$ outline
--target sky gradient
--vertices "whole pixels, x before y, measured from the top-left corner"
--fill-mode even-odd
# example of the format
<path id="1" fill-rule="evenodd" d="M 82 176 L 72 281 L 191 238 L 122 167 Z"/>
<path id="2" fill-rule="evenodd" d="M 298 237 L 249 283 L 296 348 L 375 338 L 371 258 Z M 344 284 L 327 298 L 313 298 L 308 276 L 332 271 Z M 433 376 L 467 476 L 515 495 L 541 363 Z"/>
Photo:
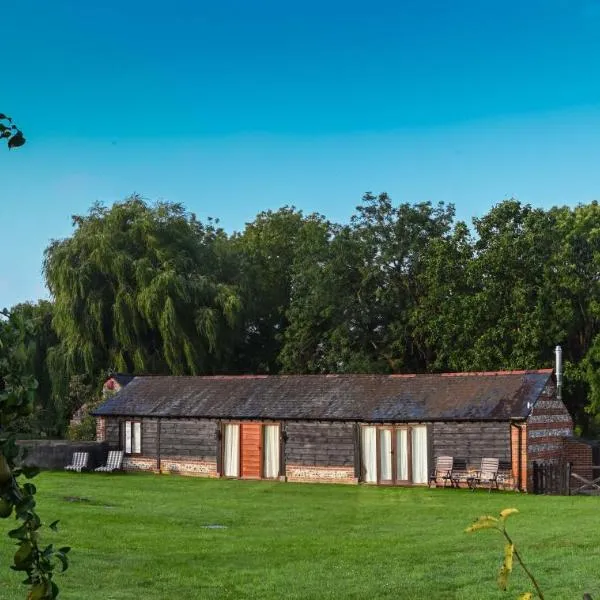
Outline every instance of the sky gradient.
<path id="1" fill-rule="evenodd" d="M 218 216 L 226 230 L 239 229 L 259 211 L 288 204 L 341 221 L 348 220 L 364 191 L 387 191 L 396 202 L 441 201 L 455 203 L 459 217 L 468 221 L 508 196 L 542 207 L 587 202 L 600 197 L 600 2 L 573 0 L 410 2 L 303 1 L 210 2 L 173 0 L 169 3 L 105 0 L 101 2 L 23 0 L 3 8 L 3 18 L 14 25 L 1 36 L 4 82 L 0 110 L 13 116 L 27 136 L 28 145 L 15 151 L 0 151 L 0 256 L 0 307 L 45 296 L 41 267 L 43 251 L 50 239 L 71 234 L 71 214 L 84 213 L 95 200 L 111 203 L 136 192 L 149 199 L 180 201 L 201 217 Z"/>

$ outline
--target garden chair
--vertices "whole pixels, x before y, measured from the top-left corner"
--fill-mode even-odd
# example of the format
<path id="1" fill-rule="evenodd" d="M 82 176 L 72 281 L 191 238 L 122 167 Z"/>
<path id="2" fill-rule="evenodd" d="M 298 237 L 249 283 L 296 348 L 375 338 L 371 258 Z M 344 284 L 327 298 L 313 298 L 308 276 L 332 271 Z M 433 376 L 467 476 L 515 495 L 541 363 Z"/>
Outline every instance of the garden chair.
<path id="1" fill-rule="evenodd" d="M 488 491 L 491 492 L 492 487 L 496 487 L 498 490 L 498 482 L 499 458 L 482 458 L 480 469 L 468 478 L 468 484 L 473 491 L 478 485 L 488 485 Z"/>
<path id="2" fill-rule="evenodd" d="M 65 470 L 80 472 L 87 467 L 89 456 L 89 452 L 75 452 L 73 455 L 72 461 L 70 465 L 65 466 Z"/>
<path id="3" fill-rule="evenodd" d="M 454 459 L 450 456 L 441 456 L 436 458 L 435 466 L 430 475 L 428 483 L 429 488 L 433 484 L 437 485 L 437 480 L 442 480 L 445 488 L 449 481 L 452 488 L 458 484 L 453 474 L 453 469 Z"/>
<path id="4" fill-rule="evenodd" d="M 109 451 L 106 464 L 95 469 L 95 472 L 106 472 L 111 473 L 118 470 L 122 468 L 123 457 L 124 453 L 123 451 Z"/>

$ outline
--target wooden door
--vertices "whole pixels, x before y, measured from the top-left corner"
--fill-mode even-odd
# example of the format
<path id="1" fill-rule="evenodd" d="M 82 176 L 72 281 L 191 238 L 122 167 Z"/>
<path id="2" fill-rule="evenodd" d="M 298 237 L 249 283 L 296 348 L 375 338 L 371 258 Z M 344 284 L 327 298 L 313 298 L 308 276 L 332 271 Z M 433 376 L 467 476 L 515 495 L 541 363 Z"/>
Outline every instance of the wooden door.
<path id="1" fill-rule="evenodd" d="M 261 478 L 262 474 L 262 425 L 259 423 L 245 423 L 241 425 L 242 430 L 241 441 L 242 457 L 241 474 L 242 478 Z"/>

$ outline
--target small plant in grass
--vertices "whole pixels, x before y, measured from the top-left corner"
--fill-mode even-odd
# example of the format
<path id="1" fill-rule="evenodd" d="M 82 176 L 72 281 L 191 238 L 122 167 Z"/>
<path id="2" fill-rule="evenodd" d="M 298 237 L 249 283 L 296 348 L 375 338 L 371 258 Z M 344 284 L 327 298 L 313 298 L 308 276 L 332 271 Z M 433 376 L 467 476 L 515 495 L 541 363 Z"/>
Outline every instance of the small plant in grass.
<path id="1" fill-rule="evenodd" d="M 495 530 L 502 534 L 506 541 L 504 549 L 504 558 L 497 579 L 498 585 L 501 590 L 506 591 L 508 586 L 508 580 L 513 568 L 515 558 L 530 580 L 535 590 L 535 593 L 539 599 L 544 600 L 545 597 L 536 579 L 524 563 L 522 558 L 517 550 L 513 541 L 506 529 L 506 521 L 508 517 L 519 512 L 517 508 L 508 508 L 501 511 L 499 517 L 486 515 L 480 517 L 470 526 L 465 531 L 469 533 L 487 529 Z M 524 592 L 518 598 L 518 600 L 531 600 L 535 597 L 532 592 Z M 583 595 L 583 600 L 592 600 L 592 597 L 587 593 Z"/>
<path id="2" fill-rule="evenodd" d="M 479 517 L 473 524 L 465 530 L 469 533 L 489 529 L 497 531 L 505 538 L 504 555 L 503 561 L 498 574 L 497 582 L 500 589 L 506 592 L 508 585 L 508 580 L 513 568 L 513 563 L 515 558 L 530 580 L 535 590 L 537 597 L 544 600 L 544 595 L 537 581 L 525 564 L 506 528 L 506 521 L 508 517 L 519 512 L 517 508 L 508 508 L 501 511 L 499 517 L 490 516 L 488 515 Z M 519 600 L 532 600 L 534 597 L 532 592 L 526 592 L 518 596 Z"/>

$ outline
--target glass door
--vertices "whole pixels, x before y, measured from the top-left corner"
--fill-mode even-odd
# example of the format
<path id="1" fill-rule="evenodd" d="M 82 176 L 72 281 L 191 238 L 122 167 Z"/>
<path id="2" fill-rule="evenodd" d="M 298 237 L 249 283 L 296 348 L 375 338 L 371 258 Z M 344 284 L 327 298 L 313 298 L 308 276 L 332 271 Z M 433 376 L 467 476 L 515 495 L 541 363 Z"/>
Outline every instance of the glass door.
<path id="1" fill-rule="evenodd" d="M 409 482 L 409 458 L 408 429 L 396 429 L 396 450 L 395 454 L 396 462 L 396 482 Z"/>
<path id="2" fill-rule="evenodd" d="M 279 476 L 280 464 L 280 447 L 279 440 L 280 438 L 279 425 L 265 425 L 263 431 L 263 478 L 276 478 Z"/>
<path id="3" fill-rule="evenodd" d="M 412 454 L 412 482 L 415 484 L 423 484 L 427 483 L 427 464 L 428 460 L 427 441 L 427 426 L 413 426 L 411 432 L 412 442 L 411 446 Z"/>
<path id="4" fill-rule="evenodd" d="M 392 429 L 378 429 L 378 436 L 379 478 L 380 483 L 393 483 L 393 444 Z"/>
<path id="5" fill-rule="evenodd" d="M 239 477 L 240 473 L 240 442 L 240 428 L 239 424 L 226 424 L 224 430 L 223 464 L 223 472 L 226 477 Z"/>
<path id="6" fill-rule="evenodd" d="M 378 479 L 377 474 L 377 429 L 373 426 L 365 426 L 361 428 L 362 465 L 362 470 L 361 477 L 364 482 L 369 483 L 377 483 Z"/>

